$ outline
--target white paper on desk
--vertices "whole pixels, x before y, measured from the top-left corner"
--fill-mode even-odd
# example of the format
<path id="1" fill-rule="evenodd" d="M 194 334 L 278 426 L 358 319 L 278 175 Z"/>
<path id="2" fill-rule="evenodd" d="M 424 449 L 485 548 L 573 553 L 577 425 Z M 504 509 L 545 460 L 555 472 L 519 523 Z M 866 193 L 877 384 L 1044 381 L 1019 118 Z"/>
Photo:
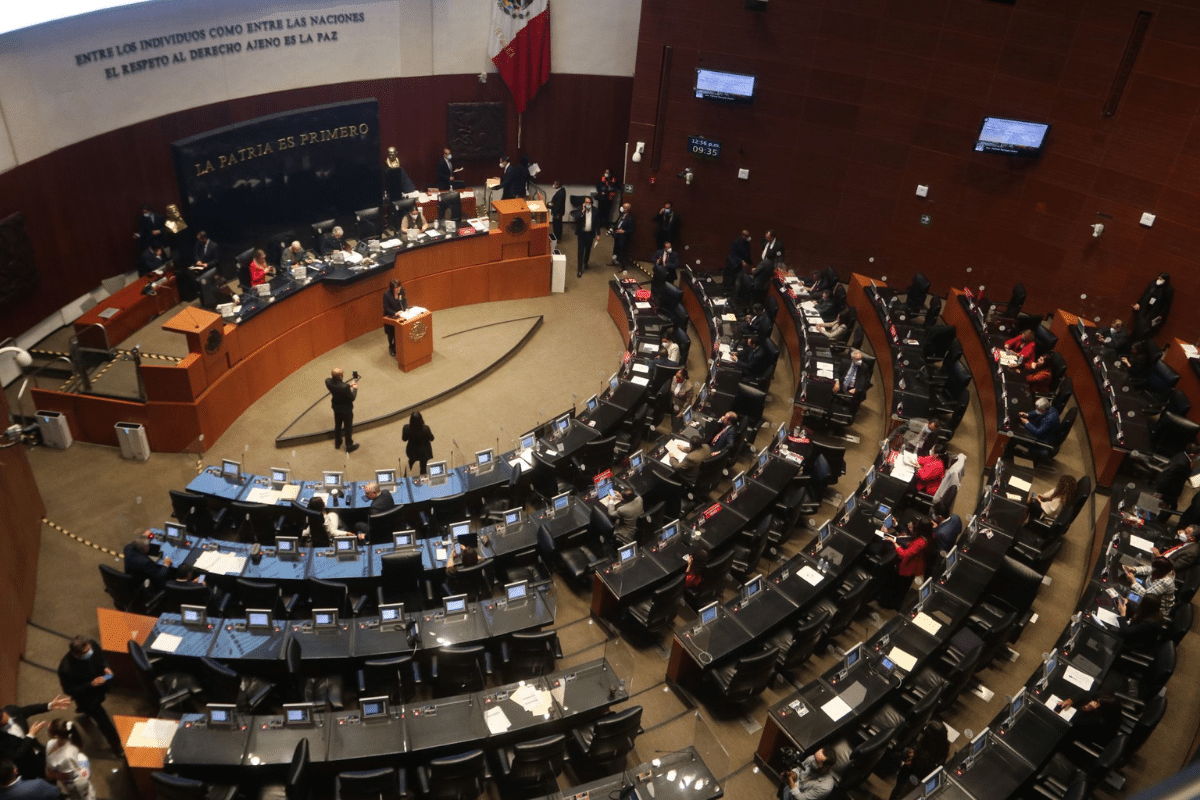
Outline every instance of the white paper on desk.
<path id="1" fill-rule="evenodd" d="M 511 724 L 501 707 L 495 706 L 484 712 L 484 718 L 490 733 L 494 734 L 503 733 L 511 728 Z"/>
<path id="2" fill-rule="evenodd" d="M 892 647 L 887 655 L 894 663 L 906 672 L 912 672 L 917 662 L 916 657 L 896 647 Z"/>
<path id="3" fill-rule="evenodd" d="M 834 377 L 832 366 L 823 363 L 818 365 L 817 370 L 817 376 L 830 379 Z"/>
<path id="4" fill-rule="evenodd" d="M 1013 488 L 1021 492 L 1027 492 L 1031 489 L 1032 484 L 1015 475 L 1011 475 L 1008 479 L 1008 485 Z"/>
<path id="5" fill-rule="evenodd" d="M 630 379 L 630 382 L 642 386 L 648 386 L 648 378 L 641 376 L 635 376 Z"/>
<path id="6" fill-rule="evenodd" d="M 381 249 L 385 250 L 397 248 L 401 245 L 401 241 L 396 238 L 381 241 L 380 245 Z"/>
<path id="7" fill-rule="evenodd" d="M 814 586 L 820 583 L 825 577 L 819 572 L 806 565 L 798 571 L 798 575 L 809 584 Z"/>
<path id="8" fill-rule="evenodd" d="M 1018 502 L 1024 500 L 1024 496 L 1020 494 L 1010 492 L 1006 492 L 1005 495 L 1007 499 Z"/>
<path id="9" fill-rule="evenodd" d="M 1196 489 L 1200 489 L 1200 473 L 1198 473 L 1189 477 L 1188 482 L 1192 488 Z"/>
<path id="10" fill-rule="evenodd" d="M 632 371 L 637 373 L 644 374 L 648 374 L 650 371 L 649 365 L 646 364 L 636 363 L 632 366 Z"/>
<path id="11" fill-rule="evenodd" d="M 479 232 L 487 232 L 490 230 L 490 226 L 487 220 L 481 219 L 473 219 L 469 221 L 474 229 Z"/>
<path id="12" fill-rule="evenodd" d="M 634 303 L 635 308 L 642 310 L 646 310 L 652 307 L 649 302 L 640 301 Z"/>
<path id="13" fill-rule="evenodd" d="M 1153 542 L 1131 533 L 1129 540 L 1130 546 L 1149 553 L 1153 546 Z"/>
<path id="14" fill-rule="evenodd" d="M 247 502 L 263 504 L 273 504 L 277 503 L 280 496 L 280 492 L 271 489 L 261 488 L 253 488 L 248 494 L 246 498 Z"/>
<path id="15" fill-rule="evenodd" d="M 721 297 L 711 298 L 710 301 L 711 305 L 715 307 L 720 307 L 726 305 L 728 299 Z"/>
<path id="16" fill-rule="evenodd" d="M 170 653 L 175 652 L 183 640 L 181 636 L 160 632 L 150 646 L 153 650 Z"/>
<path id="17" fill-rule="evenodd" d="M 1063 719 L 1069 721 L 1073 718 L 1077 711 L 1076 707 L 1072 706 L 1056 712 Z M 1046 700 L 1045 706 L 1054 711 L 1063 700 L 1056 695 L 1052 695 Z"/>
<path id="18" fill-rule="evenodd" d="M 1181 343 L 1181 346 L 1185 355 L 1189 358 L 1195 358 L 1200 355 L 1200 352 L 1195 345 L 1185 343 Z"/>
<path id="19" fill-rule="evenodd" d="M 157 719 L 151 719 L 136 722 L 124 746 L 126 747 L 159 748 L 166 748 L 170 746 L 178 726 L 177 722 L 173 720 Z"/>
<path id="20" fill-rule="evenodd" d="M 550 710 L 552 705 L 551 692 L 543 690 L 539 690 L 532 686 L 527 684 L 512 695 L 511 699 L 531 714 L 535 716 L 545 716 Z"/>
<path id="21" fill-rule="evenodd" d="M 533 466 L 532 457 L 527 449 L 515 458 L 509 461 L 510 467 L 515 467 L 519 464 L 522 466 L 523 470 L 530 470 Z"/>
<path id="22" fill-rule="evenodd" d="M 832 720 L 836 721 L 847 715 L 854 709 L 839 697 L 835 697 L 822 705 L 822 709 Z"/>
<path id="23" fill-rule="evenodd" d="M 815 310 L 816 306 L 816 302 L 812 300 L 808 300 L 800 303 L 800 308 L 807 310 Z"/>
<path id="24" fill-rule="evenodd" d="M 1096 608 L 1094 615 L 1095 619 L 1102 623 L 1111 627 L 1116 627 L 1119 623 L 1119 617 L 1111 611 L 1105 608 Z"/>
<path id="25" fill-rule="evenodd" d="M 1068 665 L 1064 672 L 1064 679 L 1073 684 L 1086 691 L 1090 690 L 1094 684 L 1094 679 L 1085 673 L 1072 666 Z"/>
<path id="26" fill-rule="evenodd" d="M 688 453 L 682 449 L 684 444 L 683 440 L 677 439 L 671 439 L 665 444 L 665 448 L 669 456 L 681 461 Z"/>
<path id="27" fill-rule="evenodd" d="M 196 560 L 194 565 L 195 569 L 205 572 L 217 572 L 216 568 L 220 561 L 220 554 L 216 551 L 204 551 Z"/>
<path id="28" fill-rule="evenodd" d="M 907 482 L 911 480 L 914 474 L 914 468 L 898 459 L 893 465 L 890 475 L 898 480 Z"/>
<path id="29" fill-rule="evenodd" d="M 737 318 L 735 314 L 731 313 L 727 313 L 721 316 L 723 321 L 732 322 L 736 322 Z M 722 345 L 722 346 L 726 352 L 729 346 L 726 345 Z"/>
<path id="30" fill-rule="evenodd" d="M 221 554 L 217 563 L 212 571 L 222 574 L 240 574 L 244 567 L 246 557 L 230 553 Z"/>
<path id="31" fill-rule="evenodd" d="M 279 492 L 279 501 L 289 501 L 297 499 L 301 487 L 297 484 L 290 484 L 281 488 Z"/>
<path id="32" fill-rule="evenodd" d="M 937 635 L 943 625 L 923 612 L 919 612 L 912 622 L 922 630 L 932 635 Z"/>
<path id="33" fill-rule="evenodd" d="M 436 560 L 443 561 L 447 559 L 447 549 L 443 547 L 438 547 L 435 551 Z"/>
<path id="34" fill-rule="evenodd" d="M 328 505 L 329 497 L 329 493 L 322 491 L 317 491 L 311 496 L 317 498 L 321 498 L 323 502 Z"/>

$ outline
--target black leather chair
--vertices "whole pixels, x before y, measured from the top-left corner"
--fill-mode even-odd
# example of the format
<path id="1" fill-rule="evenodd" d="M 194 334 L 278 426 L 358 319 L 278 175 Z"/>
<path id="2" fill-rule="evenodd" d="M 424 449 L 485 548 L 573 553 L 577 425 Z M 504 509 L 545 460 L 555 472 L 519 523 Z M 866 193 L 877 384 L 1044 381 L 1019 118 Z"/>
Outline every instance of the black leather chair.
<path id="1" fill-rule="evenodd" d="M 1033 791 L 1044 797 L 1064 799 L 1072 795 L 1086 797 L 1096 788 L 1100 786 L 1123 758 L 1128 744 L 1127 736 L 1119 734 L 1082 770 L 1078 770 L 1064 753 L 1056 753 L 1047 765 L 1040 770 L 1034 781 Z M 1076 787 L 1082 782 L 1085 787 L 1081 795 Z"/>
<path id="2" fill-rule="evenodd" d="M 250 248 L 236 255 L 235 259 L 236 267 L 236 273 L 240 286 L 244 292 L 250 292 L 252 284 L 249 265 L 254 255 L 254 248 Z"/>
<path id="3" fill-rule="evenodd" d="M 238 786 L 208 784 L 203 781 L 159 771 L 151 773 L 151 779 L 155 789 L 155 796 L 161 800 L 232 800 L 237 794 Z"/>
<path id="4" fill-rule="evenodd" d="M 446 696 L 483 690 L 485 683 L 485 675 L 492 674 L 491 658 L 482 645 L 471 645 L 467 646 L 444 646 L 438 649 L 431 659 L 430 664 L 431 677 L 435 695 Z"/>
<path id="5" fill-rule="evenodd" d="M 367 529 L 368 541 L 372 544 L 386 544 L 392 541 L 392 532 L 405 529 L 404 516 L 409 509 L 404 505 L 397 505 L 385 511 L 378 513 L 372 513 L 368 515 Z"/>
<path id="6" fill-rule="evenodd" d="M 1151 663 L 1139 673 L 1127 678 L 1122 691 L 1117 692 L 1117 696 L 1121 701 L 1124 712 L 1131 715 L 1140 715 L 1149 701 L 1163 689 L 1175 670 L 1177 662 L 1176 648 L 1173 641 L 1167 640 L 1160 644 Z"/>
<path id="7" fill-rule="evenodd" d="M 417 768 L 420 792 L 426 800 L 474 800 L 484 793 L 484 781 L 489 777 L 485 756 L 483 750 L 473 750 L 458 755 L 434 759 Z"/>
<path id="8" fill-rule="evenodd" d="M 548 630 L 514 632 L 500 642 L 501 660 L 505 674 L 510 682 L 544 675 L 555 670 L 557 666 L 557 661 L 563 657 L 561 646 L 556 631 Z"/>
<path id="9" fill-rule="evenodd" d="M 832 745 L 832 749 L 838 755 L 834 771 L 837 776 L 838 792 L 846 792 L 860 785 L 869 778 L 876 767 L 886 754 L 894 736 L 895 728 L 885 728 L 867 737 L 856 745 L 851 744 L 848 740 L 842 740 Z"/>
<path id="10" fill-rule="evenodd" d="M 335 779 L 335 800 L 398 800 L 407 796 L 403 778 L 404 773 L 393 767 L 368 770 L 340 772 Z"/>
<path id="11" fill-rule="evenodd" d="M 443 596 L 461 594 L 466 594 L 472 603 L 492 598 L 495 581 L 492 572 L 492 559 L 483 559 L 470 566 L 458 566 L 452 574 L 448 572 L 442 586 Z"/>
<path id="12" fill-rule="evenodd" d="M 386 553 L 381 558 L 381 574 L 380 585 L 376 587 L 376 596 L 377 604 L 403 603 L 406 609 L 417 610 L 424 608 L 433 602 L 434 594 L 432 585 L 425 579 L 422 557 L 419 551 Z"/>
<path id="13" fill-rule="evenodd" d="M 590 577 L 595 570 L 611 563 L 615 557 L 615 551 L 610 543 L 605 543 L 595 536 L 590 529 L 585 528 L 562 537 L 556 542 L 551 541 L 549 553 L 542 553 L 549 562 L 554 562 L 567 578 L 577 586 L 584 587 L 590 582 Z M 539 533 L 539 543 L 543 542 L 544 527 Z M 547 532 L 544 539 L 550 540 Z M 539 544 L 544 551 L 545 545 Z"/>
<path id="14" fill-rule="evenodd" d="M 336 609 L 341 617 L 359 616 L 365 606 L 366 596 L 351 596 L 348 587 L 345 583 L 309 577 L 305 581 L 306 595 L 308 599 L 308 607 L 315 609 L 331 608 Z"/>
<path id="15" fill-rule="evenodd" d="M 919 312 L 924 308 L 926 300 L 931 284 L 928 278 L 920 272 L 916 272 L 910 284 L 905 291 L 905 305 L 910 312 Z"/>
<path id="16" fill-rule="evenodd" d="M 362 241 L 372 238 L 378 238 L 381 231 L 381 207 L 361 209 L 355 212 L 357 240 Z"/>
<path id="17" fill-rule="evenodd" d="M 872 582 L 870 576 L 865 574 L 856 574 L 843 584 L 838 596 L 824 600 L 818 607 L 831 610 L 830 622 L 818 646 L 829 643 L 847 629 L 853 621 L 864 603 Z"/>
<path id="18" fill-rule="evenodd" d="M 1042 584 L 1041 574 L 1010 556 L 1005 556 L 1002 564 L 989 586 L 988 592 L 968 617 L 967 624 L 986 640 L 992 631 L 1002 625 L 1010 612 L 1015 612 L 1016 618 L 1008 641 L 1015 641 L 1032 616 L 1032 605 Z"/>
<path id="19" fill-rule="evenodd" d="M 230 523 L 235 528 L 238 540 L 270 546 L 274 544 L 274 540 L 283 521 L 283 517 L 275 511 L 274 506 L 233 500 L 229 507 Z"/>
<path id="20" fill-rule="evenodd" d="M 1057 336 L 1044 326 L 1040 325 L 1034 327 L 1035 351 L 1038 355 L 1043 355 L 1054 350 L 1058 340 Z"/>
<path id="21" fill-rule="evenodd" d="M 526 742 L 520 742 L 511 747 L 500 748 L 497 752 L 498 773 L 504 797 L 531 798 L 555 793 L 557 789 L 557 778 L 562 772 L 566 755 L 566 737 L 562 733 Z"/>
<path id="22" fill-rule="evenodd" d="M 223 617 L 229 596 L 217 589 L 212 589 L 207 585 L 188 582 L 169 581 L 164 585 L 160 603 L 156 606 L 159 613 L 179 613 L 181 605 L 195 605 L 205 607 L 210 617 Z"/>
<path id="23" fill-rule="evenodd" d="M 569 739 L 570 746 L 579 757 L 572 759 L 573 768 L 577 771 L 590 769 L 598 770 L 598 774 L 607 774 L 623 766 L 626 755 L 633 749 L 636 737 L 642 732 L 640 725 L 643 707 L 639 705 L 605 715 L 590 725 L 572 730 Z"/>
<path id="24" fill-rule="evenodd" d="M 701 565 L 702 572 L 700 582 L 695 588 L 685 589 L 684 597 L 687 603 L 693 610 L 697 610 L 719 598 L 731 572 L 734 555 L 734 550 L 730 549 L 711 559 L 707 564 Z"/>
<path id="25" fill-rule="evenodd" d="M 202 679 L 206 694 L 211 702 L 234 704 L 241 712 L 253 713 L 268 697 L 276 686 L 272 683 L 260 678 L 240 675 L 236 670 L 213 659 L 206 656 L 200 659 Z"/>
<path id="26" fill-rule="evenodd" d="M 310 773 L 310 756 L 309 743 L 306 738 L 302 738 L 296 744 L 288 770 L 283 782 L 263 785 L 260 789 L 257 800 L 311 800 L 313 792 Z"/>
<path id="27" fill-rule="evenodd" d="M 315 677 L 305 676 L 303 671 L 302 648 L 299 639 L 293 638 L 288 641 L 285 652 L 285 661 L 289 682 L 288 693 L 292 702 L 301 702 L 322 704 L 334 710 L 342 710 L 344 706 L 345 689 L 343 676 L 339 675 L 330 675 Z"/>
<path id="28" fill-rule="evenodd" d="M 252 608 L 271 609 L 275 619 L 290 619 L 295 610 L 299 595 L 284 597 L 279 585 L 271 582 L 254 581 L 237 577 L 233 594 L 236 606 L 243 610 Z"/>
<path id="29" fill-rule="evenodd" d="M 370 697 L 387 696 L 391 702 L 408 702 L 414 698 L 418 687 L 422 682 L 422 677 L 418 663 L 410 653 L 383 659 L 366 660 L 356 671 L 357 697 Z"/>
<path id="30" fill-rule="evenodd" d="M 755 529 L 740 532 L 731 548 L 733 555 L 731 567 L 731 574 L 739 581 L 743 581 L 756 571 L 759 563 L 766 548 L 770 531 L 771 517 L 764 514 Z"/>
<path id="31" fill-rule="evenodd" d="M 759 695 L 772 680 L 779 651 L 777 647 L 770 647 L 760 652 L 740 658 L 725 666 L 710 671 L 705 675 L 709 681 L 714 684 L 721 699 L 729 704 L 739 704 L 744 703 Z"/>
<path id="32" fill-rule="evenodd" d="M 175 709 L 184 704 L 201 691 L 200 686 L 192 675 L 184 672 L 159 672 L 138 642 L 131 639 L 128 643 L 128 650 L 144 695 L 158 714 Z"/>
<path id="33" fill-rule="evenodd" d="M 157 593 L 145 586 L 134 577 L 112 567 L 107 564 L 99 564 L 99 569 L 102 579 L 105 593 L 109 595 L 116 609 L 130 613 L 145 613 L 148 609 L 156 607 L 161 600 Z"/>
<path id="34" fill-rule="evenodd" d="M 211 508 L 209 499 L 203 495 L 197 494 L 182 490 L 170 489 L 169 494 L 172 507 L 172 516 L 179 522 L 184 525 L 188 532 L 204 535 L 214 532 L 223 522 L 225 512 L 223 507 L 214 514 Z"/>
<path id="35" fill-rule="evenodd" d="M 654 636 L 673 626 L 686 587 L 684 573 L 655 589 L 648 598 L 630 606 L 624 611 L 624 618 L 634 626 L 640 633 L 650 636 Z"/>
<path id="36" fill-rule="evenodd" d="M 830 621 L 832 614 L 828 608 L 816 609 L 793 625 L 782 627 L 766 641 L 767 645 L 778 649 L 778 656 L 775 668 L 778 673 L 787 676 L 806 662 L 812 656 Z"/>

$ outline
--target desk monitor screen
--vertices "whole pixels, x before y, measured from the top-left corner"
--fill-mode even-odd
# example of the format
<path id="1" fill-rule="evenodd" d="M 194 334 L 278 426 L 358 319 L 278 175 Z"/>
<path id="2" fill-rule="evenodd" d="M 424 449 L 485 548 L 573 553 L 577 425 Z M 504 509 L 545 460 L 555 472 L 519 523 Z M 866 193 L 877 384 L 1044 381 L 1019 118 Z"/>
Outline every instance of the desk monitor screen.
<path id="1" fill-rule="evenodd" d="M 283 704 L 284 716 L 284 723 L 285 727 L 294 726 L 303 726 L 312 724 L 312 712 L 313 708 L 311 703 Z"/>
<path id="2" fill-rule="evenodd" d="M 266 629 L 268 630 L 272 628 L 272 612 L 268 609 L 247 609 L 246 626 L 250 629 Z"/>
<path id="3" fill-rule="evenodd" d="M 865 484 L 867 489 L 872 488 L 877 476 L 876 471 L 873 466 L 868 472 L 865 478 Z"/>
<path id="4" fill-rule="evenodd" d="M 732 481 L 732 488 L 734 492 L 739 492 L 743 487 L 745 483 L 745 474 L 744 471 L 737 474 Z"/>
<path id="5" fill-rule="evenodd" d="M 741 600 L 744 603 L 750 600 L 761 592 L 764 586 L 764 580 L 762 575 L 756 575 L 745 583 L 741 589 Z"/>
<path id="6" fill-rule="evenodd" d="M 410 547 L 414 545 L 415 539 L 415 531 L 411 530 L 404 530 L 402 531 L 394 531 L 392 535 L 394 547 Z"/>
<path id="7" fill-rule="evenodd" d="M 990 728 L 985 728 L 972 739 L 969 754 L 972 759 L 978 756 L 986 747 L 990 740 L 989 734 Z"/>
<path id="8" fill-rule="evenodd" d="M 709 625 L 717 619 L 719 612 L 719 602 L 715 601 L 700 609 L 699 613 L 700 623 L 703 625 Z"/>
<path id="9" fill-rule="evenodd" d="M 1047 686 L 1057 666 L 1058 656 L 1057 651 L 1052 651 L 1044 663 L 1042 676 L 1039 682 L 1043 689 Z"/>
<path id="10" fill-rule="evenodd" d="M 758 473 L 765 467 L 769 457 L 769 452 L 764 448 L 757 458 L 755 465 L 755 472 Z"/>
<path id="11" fill-rule="evenodd" d="M 287 483 L 290 475 L 290 469 L 285 468 L 271 467 L 270 470 L 271 481 L 274 483 L 279 484 Z"/>
<path id="12" fill-rule="evenodd" d="M 314 629 L 333 629 L 337 627 L 337 609 L 313 609 L 312 615 L 312 621 Z"/>
<path id="13" fill-rule="evenodd" d="M 505 591 L 506 599 L 510 602 L 522 600 L 528 596 L 528 581 L 520 581 L 505 585 Z"/>
<path id="14" fill-rule="evenodd" d="M 593 395 L 585 401 L 585 407 L 588 412 L 594 412 L 598 407 L 599 400 L 597 395 Z"/>
<path id="15" fill-rule="evenodd" d="M 930 797 L 938 791 L 942 785 L 942 780 L 943 768 L 939 767 L 923 779 L 922 784 L 922 797 L 926 798 Z"/>
<path id="16" fill-rule="evenodd" d="M 384 470 L 375 470 L 375 476 L 376 482 L 381 486 L 395 485 L 396 481 L 396 470 L 386 469 Z"/>
<path id="17" fill-rule="evenodd" d="M 521 435 L 520 440 L 520 445 L 521 449 L 526 450 L 533 448 L 536 440 L 536 433 L 532 431 Z"/>
<path id="18" fill-rule="evenodd" d="M 697 405 L 702 406 L 706 400 L 709 392 L 710 387 L 709 384 L 705 384 L 701 389 L 697 399 Z"/>
<path id="19" fill-rule="evenodd" d="M 222 459 L 222 475 L 226 478 L 241 479 L 241 463 L 230 459 Z"/>
<path id="20" fill-rule="evenodd" d="M 844 510 L 843 520 L 847 520 L 856 508 L 857 500 L 855 496 L 852 494 L 846 502 Z"/>
<path id="21" fill-rule="evenodd" d="M 450 534 L 455 541 L 459 541 L 463 538 L 471 534 L 470 520 L 450 524 Z"/>
<path id="22" fill-rule="evenodd" d="M 844 660 L 844 669 L 848 671 L 858 663 L 864 654 L 864 647 L 862 643 L 858 643 L 847 651 Z"/>
<path id="23" fill-rule="evenodd" d="M 209 703 L 206 708 L 209 727 L 232 727 L 235 721 L 236 705 L 232 704 L 213 704 Z"/>
<path id="24" fill-rule="evenodd" d="M 445 616 L 465 614 L 467 610 L 467 595 L 465 594 L 446 596 L 443 601 L 443 608 Z"/>
<path id="25" fill-rule="evenodd" d="M 504 512 L 503 517 L 504 523 L 506 526 L 518 524 L 521 521 L 522 509 L 518 508 L 514 508 Z"/>
<path id="26" fill-rule="evenodd" d="M 918 606 L 923 606 L 924 604 L 930 596 L 932 591 L 932 579 L 928 579 L 923 583 L 922 583 L 919 589 Z"/>
<path id="27" fill-rule="evenodd" d="M 629 456 L 629 466 L 631 470 L 640 470 L 643 463 L 643 456 L 641 451 L 637 451 Z"/>
<path id="28" fill-rule="evenodd" d="M 943 575 L 944 579 L 949 577 L 958 559 L 957 545 L 947 553 L 945 561 L 945 567 Z"/>
<path id="29" fill-rule="evenodd" d="M 612 483 L 610 478 L 605 478 L 596 485 L 596 498 L 602 500 L 606 498 L 612 493 Z"/>
<path id="30" fill-rule="evenodd" d="M 494 450 L 491 448 L 475 452 L 476 464 L 479 466 L 483 466 L 491 464 L 494 459 Z"/>
<path id="31" fill-rule="evenodd" d="M 623 564 L 635 558 L 637 554 L 637 546 L 635 542 L 622 547 L 619 551 L 619 563 Z"/>
<path id="32" fill-rule="evenodd" d="M 1016 721 L 1024 707 L 1026 702 L 1026 691 L 1023 687 L 1010 701 L 1007 715 L 1004 723 L 1006 728 L 1011 727 Z"/>
<path id="33" fill-rule="evenodd" d="M 340 487 L 343 482 L 343 473 L 340 471 L 323 471 L 323 482 L 325 487 Z"/>
<path id="34" fill-rule="evenodd" d="M 829 520 L 823 524 L 818 533 L 818 544 L 821 549 L 823 549 L 827 542 L 831 534 L 831 526 Z"/>
<path id="35" fill-rule="evenodd" d="M 564 492 L 553 497 L 552 502 L 552 509 L 555 513 L 563 511 L 568 507 L 570 498 L 570 492 Z"/>
<path id="36" fill-rule="evenodd" d="M 679 531 L 678 519 L 666 525 L 660 530 L 659 539 L 660 546 L 666 546 L 677 538 Z"/>
<path id="37" fill-rule="evenodd" d="M 181 543 L 185 541 L 186 537 L 186 530 L 184 526 L 174 522 L 168 521 L 164 523 L 165 537 L 168 541 L 172 542 Z"/>
<path id="38" fill-rule="evenodd" d="M 356 553 L 356 537 L 351 535 L 339 536 L 334 537 L 335 552 L 340 556 L 338 557 L 352 555 Z"/>
<path id="39" fill-rule="evenodd" d="M 299 543 L 298 537 L 276 537 L 276 551 L 278 556 L 283 556 L 292 555 L 298 553 Z"/>
<path id="40" fill-rule="evenodd" d="M 787 439 L 787 425 L 785 421 L 779 425 L 774 439 L 777 446 L 781 444 Z"/>
<path id="41" fill-rule="evenodd" d="M 379 605 L 380 619 L 381 623 L 396 622 L 403 618 L 404 611 L 404 607 L 403 603 L 395 603 L 391 604 Z"/>
<path id="42" fill-rule="evenodd" d="M 553 424 L 553 431 L 555 435 L 560 435 L 565 434 L 569 426 L 570 420 L 570 415 L 564 414 L 555 420 Z"/>
<path id="43" fill-rule="evenodd" d="M 876 512 L 877 516 L 885 518 L 889 517 L 891 510 L 891 506 L 883 503 L 880 503 L 877 507 Z"/>
<path id="44" fill-rule="evenodd" d="M 619 373 L 614 373 L 609 379 L 608 383 L 610 392 L 615 392 L 618 387 L 620 382 L 620 378 Z"/>
<path id="45" fill-rule="evenodd" d="M 360 709 L 362 720 L 385 718 L 388 716 L 388 698 L 384 696 L 360 698 Z"/>
<path id="46" fill-rule="evenodd" d="M 181 604 L 180 607 L 181 620 L 184 625 L 191 627 L 204 627 L 207 625 L 206 606 Z"/>
<path id="47" fill-rule="evenodd" d="M 438 461 L 428 463 L 428 474 L 429 478 L 434 479 L 440 478 L 445 476 L 447 471 L 446 469 L 447 465 L 445 461 Z"/>

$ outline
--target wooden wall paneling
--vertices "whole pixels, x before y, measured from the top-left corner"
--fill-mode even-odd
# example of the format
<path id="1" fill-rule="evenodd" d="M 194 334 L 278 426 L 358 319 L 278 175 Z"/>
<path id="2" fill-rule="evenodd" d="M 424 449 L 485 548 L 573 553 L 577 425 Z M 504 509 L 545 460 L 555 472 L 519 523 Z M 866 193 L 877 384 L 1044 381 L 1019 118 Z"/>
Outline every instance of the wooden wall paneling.
<path id="1" fill-rule="evenodd" d="M 147 434 L 152 450 L 159 452 L 183 452 L 189 450 L 203 432 L 200 409 L 193 402 L 149 402 L 147 406 L 148 413 Z"/>
<path id="2" fill-rule="evenodd" d="M 490 298 L 490 286 L 493 280 L 499 279 L 494 275 L 504 262 L 500 264 L 478 265 L 454 270 L 449 274 L 451 291 L 455 300 L 455 305 L 467 305 L 488 302 Z"/>

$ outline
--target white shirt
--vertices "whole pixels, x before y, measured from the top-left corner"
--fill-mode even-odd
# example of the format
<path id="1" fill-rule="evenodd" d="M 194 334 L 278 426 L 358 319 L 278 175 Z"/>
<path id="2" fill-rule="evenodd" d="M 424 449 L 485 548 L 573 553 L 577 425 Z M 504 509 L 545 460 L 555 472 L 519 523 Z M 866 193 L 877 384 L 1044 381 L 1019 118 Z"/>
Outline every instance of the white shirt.
<path id="1" fill-rule="evenodd" d="M 592 206 L 587 206 L 584 211 L 584 232 L 590 232 L 593 230 L 592 219 Z"/>

